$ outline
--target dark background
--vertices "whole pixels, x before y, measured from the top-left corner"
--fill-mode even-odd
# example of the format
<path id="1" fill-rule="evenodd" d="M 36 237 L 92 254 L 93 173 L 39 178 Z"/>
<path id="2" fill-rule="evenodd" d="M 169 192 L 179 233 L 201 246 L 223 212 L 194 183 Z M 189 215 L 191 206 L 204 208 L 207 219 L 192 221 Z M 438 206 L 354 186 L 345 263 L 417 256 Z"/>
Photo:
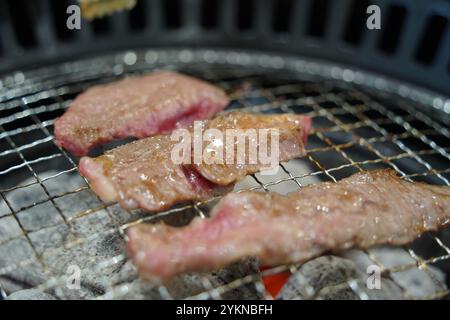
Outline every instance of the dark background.
<path id="1" fill-rule="evenodd" d="M 450 0 L 381 0 L 377 1 L 357 0 L 170 0 L 139 0 L 137 5 L 131 12 L 124 12 L 90 22 L 83 20 L 81 30 L 72 31 L 66 28 L 66 6 L 77 2 L 73 0 L 0 0 L 0 73 L 27 68 L 104 52 L 134 48 L 163 47 L 219 47 L 248 49 L 292 53 L 307 57 L 329 60 L 378 72 L 450 95 L 450 32 L 449 28 Z M 366 7 L 372 3 L 381 6 L 382 30 L 367 30 L 366 25 Z"/>

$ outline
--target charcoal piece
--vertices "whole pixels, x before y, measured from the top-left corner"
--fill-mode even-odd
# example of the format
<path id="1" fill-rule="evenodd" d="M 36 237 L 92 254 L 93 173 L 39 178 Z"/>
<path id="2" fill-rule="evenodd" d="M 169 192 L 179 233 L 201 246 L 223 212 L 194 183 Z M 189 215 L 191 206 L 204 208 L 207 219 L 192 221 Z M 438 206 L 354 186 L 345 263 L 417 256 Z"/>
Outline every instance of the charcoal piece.
<path id="1" fill-rule="evenodd" d="M 7 300 L 54 300 L 56 299 L 52 296 L 46 293 L 36 289 L 28 289 L 24 290 L 16 291 L 7 297 Z"/>

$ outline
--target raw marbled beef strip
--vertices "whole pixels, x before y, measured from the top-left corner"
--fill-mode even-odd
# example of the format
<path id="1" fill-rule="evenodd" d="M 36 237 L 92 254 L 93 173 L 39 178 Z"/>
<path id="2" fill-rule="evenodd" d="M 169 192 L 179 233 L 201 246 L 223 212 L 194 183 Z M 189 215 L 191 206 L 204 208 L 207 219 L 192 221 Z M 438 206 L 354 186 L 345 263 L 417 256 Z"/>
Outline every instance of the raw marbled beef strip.
<path id="1" fill-rule="evenodd" d="M 450 187 L 436 186 L 423 183 L 413 183 L 400 179 L 392 170 L 377 170 L 356 174 L 337 183 L 326 182 L 307 186 L 286 196 L 273 193 L 250 192 L 234 193 L 225 196 L 214 208 L 210 219 L 196 218 L 188 227 L 176 228 L 164 225 L 139 225 L 128 230 L 128 251 L 142 277 L 157 281 L 164 281 L 186 272 L 214 270 L 245 257 L 257 257 L 263 265 L 271 266 L 292 263 L 300 263 L 329 251 L 345 250 L 353 247 L 364 248 L 380 244 L 403 245 L 415 239 L 424 232 L 444 228 L 450 224 Z"/>
<path id="2" fill-rule="evenodd" d="M 86 155 L 95 146 L 110 142 L 115 139 L 122 139 L 130 137 L 142 138 L 172 131 L 173 129 L 187 127 L 195 120 L 208 119 L 224 108 L 230 102 L 223 90 L 199 79 L 173 72 L 156 72 L 141 76 L 137 76 L 103 85 L 94 86 L 81 94 L 74 100 L 65 114 L 56 120 L 54 132 L 57 143 L 75 155 L 80 156 Z"/>
<path id="3" fill-rule="evenodd" d="M 172 141 L 170 135 L 160 135 L 132 142 L 109 151 L 97 158 L 84 157 L 80 160 L 79 169 L 82 175 L 87 178 L 92 189 L 105 201 L 118 201 L 122 207 L 129 209 L 140 208 L 149 211 L 155 211 L 168 208 L 174 204 L 185 201 L 196 201 L 205 200 L 213 196 L 231 191 L 235 182 L 241 179 L 247 174 L 255 172 L 268 166 L 259 164 L 253 165 L 217 165 L 217 171 L 213 176 L 212 171 L 216 165 L 195 165 L 175 164 L 171 158 L 171 153 L 177 141 Z M 201 125 L 207 128 L 217 128 L 221 130 L 228 128 L 279 128 L 279 159 L 286 160 L 304 155 L 306 138 L 311 125 L 311 118 L 298 115 L 258 115 L 239 112 L 233 112 L 218 117 L 213 120 L 206 121 Z"/>

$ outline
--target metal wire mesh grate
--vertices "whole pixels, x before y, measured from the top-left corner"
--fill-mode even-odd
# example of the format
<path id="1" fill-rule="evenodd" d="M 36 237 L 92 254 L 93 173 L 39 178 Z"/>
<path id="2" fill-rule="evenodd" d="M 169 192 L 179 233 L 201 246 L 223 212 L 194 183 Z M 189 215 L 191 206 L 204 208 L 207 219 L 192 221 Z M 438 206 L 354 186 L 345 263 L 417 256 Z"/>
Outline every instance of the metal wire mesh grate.
<path id="1" fill-rule="evenodd" d="M 229 109 L 240 109 L 252 112 L 274 113 L 285 112 L 308 114 L 314 118 L 314 128 L 308 144 L 308 154 L 303 158 L 280 164 L 281 174 L 271 180 L 257 174 L 247 178 L 244 190 L 296 190 L 309 183 L 309 179 L 336 181 L 355 172 L 383 167 L 393 167 L 405 180 L 419 180 L 450 186 L 450 132 L 427 114 L 410 105 L 419 103 L 388 95 L 374 95 L 351 83 L 320 78 L 301 79 L 286 71 L 283 60 L 269 60 L 263 69 L 260 59 L 255 68 L 252 63 L 254 56 L 225 54 L 224 59 L 209 50 L 201 62 L 195 61 L 191 51 L 176 52 L 175 57 L 153 50 L 142 53 L 134 53 L 76 62 L 25 73 L 17 73 L 2 80 L 0 88 L 0 239 L 0 284 L 9 293 L 20 288 L 32 288 L 67 297 L 64 287 L 70 279 L 66 266 L 81 263 L 81 274 L 90 278 L 83 284 L 91 292 L 83 298 L 126 298 L 137 285 L 152 293 L 152 298 L 177 298 L 220 299 L 237 289 L 252 284 L 260 297 L 268 298 L 260 277 L 286 271 L 294 273 L 302 266 L 296 265 L 284 266 L 240 274 L 220 282 L 214 281 L 207 275 L 198 275 L 195 289 L 180 293 L 170 286 L 157 286 L 140 281 L 124 253 L 125 231 L 128 226 L 185 216 L 189 219 L 196 215 L 206 219 L 211 204 L 218 198 L 191 205 L 179 206 L 154 215 L 146 215 L 138 211 L 129 212 L 121 209 L 115 204 L 104 203 L 95 196 L 77 170 L 76 160 L 56 145 L 52 132 L 53 120 L 63 113 L 75 96 L 87 87 L 129 74 L 159 68 L 177 68 L 209 80 L 225 88 L 233 99 Z M 403 298 L 433 299 L 449 296 L 446 282 L 429 269 L 436 267 L 448 273 L 450 269 L 449 236 L 444 232 L 425 235 L 413 244 L 401 248 L 410 258 L 407 262 L 391 266 L 385 264 L 370 250 L 363 251 L 372 263 L 381 267 L 383 278 L 392 280 L 401 290 Z M 416 268 L 431 278 L 436 290 L 419 295 L 410 292 L 410 288 L 396 279 L 396 274 Z M 361 299 L 368 299 L 359 279 L 349 278 L 331 287 L 348 287 Z M 101 240 L 104 246 L 113 248 L 103 254 L 93 253 L 91 244 Z M 110 276 L 120 269 L 128 265 L 131 271 L 124 276 Z M 303 284 L 310 289 L 307 298 L 316 298 L 319 293 L 307 283 Z M 4 222 L 8 222 L 8 231 L 1 229 Z M 205 62 L 212 63 L 210 68 L 203 67 Z M 69 183 L 76 176 L 78 183 Z M 331 290 L 328 286 L 319 291 Z"/>

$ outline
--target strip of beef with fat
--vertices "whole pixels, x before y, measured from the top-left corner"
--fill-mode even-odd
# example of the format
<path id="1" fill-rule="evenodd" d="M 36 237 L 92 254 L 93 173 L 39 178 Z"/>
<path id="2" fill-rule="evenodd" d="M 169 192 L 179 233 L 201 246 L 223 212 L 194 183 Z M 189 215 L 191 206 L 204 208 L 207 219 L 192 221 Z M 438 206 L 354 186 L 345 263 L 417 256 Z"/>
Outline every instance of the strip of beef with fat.
<path id="1" fill-rule="evenodd" d="M 164 71 L 166 72 L 156 72 L 141 76 L 137 76 L 103 85 L 94 86 L 78 96 L 72 103 L 64 115 L 56 120 L 54 133 L 58 144 L 77 156 L 85 156 L 93 147 L 116 140 L 131 137 L 142 138 L 172 131 L 173 129 L 187 127 L 195 120 L 210 118 L 225 107 L 230 102 L 224 91 L 219 88 L 198 79 L 177 73 Z"/>
<path id="2" fill-rule="evenodd" d="M 240 112 L 232 112 L 228 116 L 218 117 L 204 122 L 203 130 L 216 129 L 226 133 L 228 129 L 237 129 L 234 136 L 225 134 L 218 144 L 211 136 L 212 143 L 203 145 L 203 155 L 208 155 L 215 152 L 215 145 L 228 144 L 223 148 L 227 150 L 221 155 L 219 163 L 214 161 L 198 163 L 194 161 L 194 168 L 206 179 L 219 185 L 227 185 L 243 179 L 246 175 L 270 168 L 270 157 L 274 156 L 276 166 L 280 163 L 304 155 L 306 143 L 312 124 L 312 119 L 308 116 L 304 116 L 288 114 L 270 115 L 258 115 Z M 267 131 L 257 129 L 273 129 L 277 129 L 277 135 L 273 135 Z M 273 142 L 277 142 L 278 150 L 272 150 Z M 261 159 L 262 154 L 266 156 L 265 162 Z M 225 148 L 232 146 L 229 150 Z"/>
<path id="3" fill-rule="evenodd" d="M 258 257 L 262 265 L 270 266 L 302 262 L 329 251 L 338 251 L 354 247 L 365 248 L 380 244 L 403 245 L 415 239 L 424 232 L 446 227 L 450 224 L 450 187 L 407 182 L 401 179 L 391 170 L 377 170 L 356 174 L 337 183 L 327 182 L 308 186 L 285 196 L 273 193 L 249 192 L 233 193 L 224 197 L 214 208 L 210 219 L 196 218 L 188 227 L 176 228 L 164 225 L 139 225 L 128 230 L 128 251 L 142 277 L 157 281 L 166 281 L 181 273 L 213 270 L 248 256 Z"/>
<path id="4" fill-rule="evenodd" d="M 155 211 L 167 208 L 174 204 L 185 201 L 198 201 L 222 194 L 231 189 L 218 186 L 203 178 L 196 172 L 188 167 L 176 164 L 171 161 L 171 153 L 174 143 L 167 134 L 139 140 L 114 149 L 97 158 L 84 157 L 80 160 L 79 169 L 82 175 L 86 177 L 92 189 L 105 201 L 118 201 L 123 208 L 130 209 L 142 208 L 148 211 Z"/>
<path id="5" fill-rule="evenodd" d="M 246 175 L 267 167 L 265 163 L 247 164 L 242 164 L 235 162 L 217 165 L 200 162 L 195 165 L 193 159 L 188 163 L 180 163 L 173 161 L 172 151 L 180 141 L 172 140 L 170 135 L 160 135 L 132 142 L 109 151 L 97 158 L 84 157 L 80 160 L 79 169 L 82 175 L 87 178 L 92 189 L 105 201 L 118 201 L 122 207 L 129 209 L 141 208 L 150 211 L 165 209 L 179 202 L 205 200 L 215 195 L 226 193 L 232 189 L 234 183 L 241 179 Z M 222 132 L 228 129 L 248 128 L 259 129 L 278 129 L 279 152 L 278 157 L 282 162 L 305 154 L 305 144 L 311 125 L 311 117 L 290 114 L 272 115 L 258 115 L 239 112 L 231 112 L 218 117 L 212 120 L 200 122 L 200 128 L 207 129 L 215 128 Z M 189 156 L 194 158 L 194 138 L 188 145 Z M 249 144 L 249 139 L 241 141 L 236 139 L 233 144 L 236 149 L 240 144 Z M 202 154 L 208 154 L 210 143 L 206 143 L 200 150 Z M 213 176 L 209 170 L 215 166 L 219 167 L 221 176 L 217 173 Z M 192 137 L 194 130 L 191 126 L 186 132 Z M 213 144 L 225 144 L 225 141 L 212 141 Z M 245 150 L 247 158 L 250 150 L 247 145 Z"/>

